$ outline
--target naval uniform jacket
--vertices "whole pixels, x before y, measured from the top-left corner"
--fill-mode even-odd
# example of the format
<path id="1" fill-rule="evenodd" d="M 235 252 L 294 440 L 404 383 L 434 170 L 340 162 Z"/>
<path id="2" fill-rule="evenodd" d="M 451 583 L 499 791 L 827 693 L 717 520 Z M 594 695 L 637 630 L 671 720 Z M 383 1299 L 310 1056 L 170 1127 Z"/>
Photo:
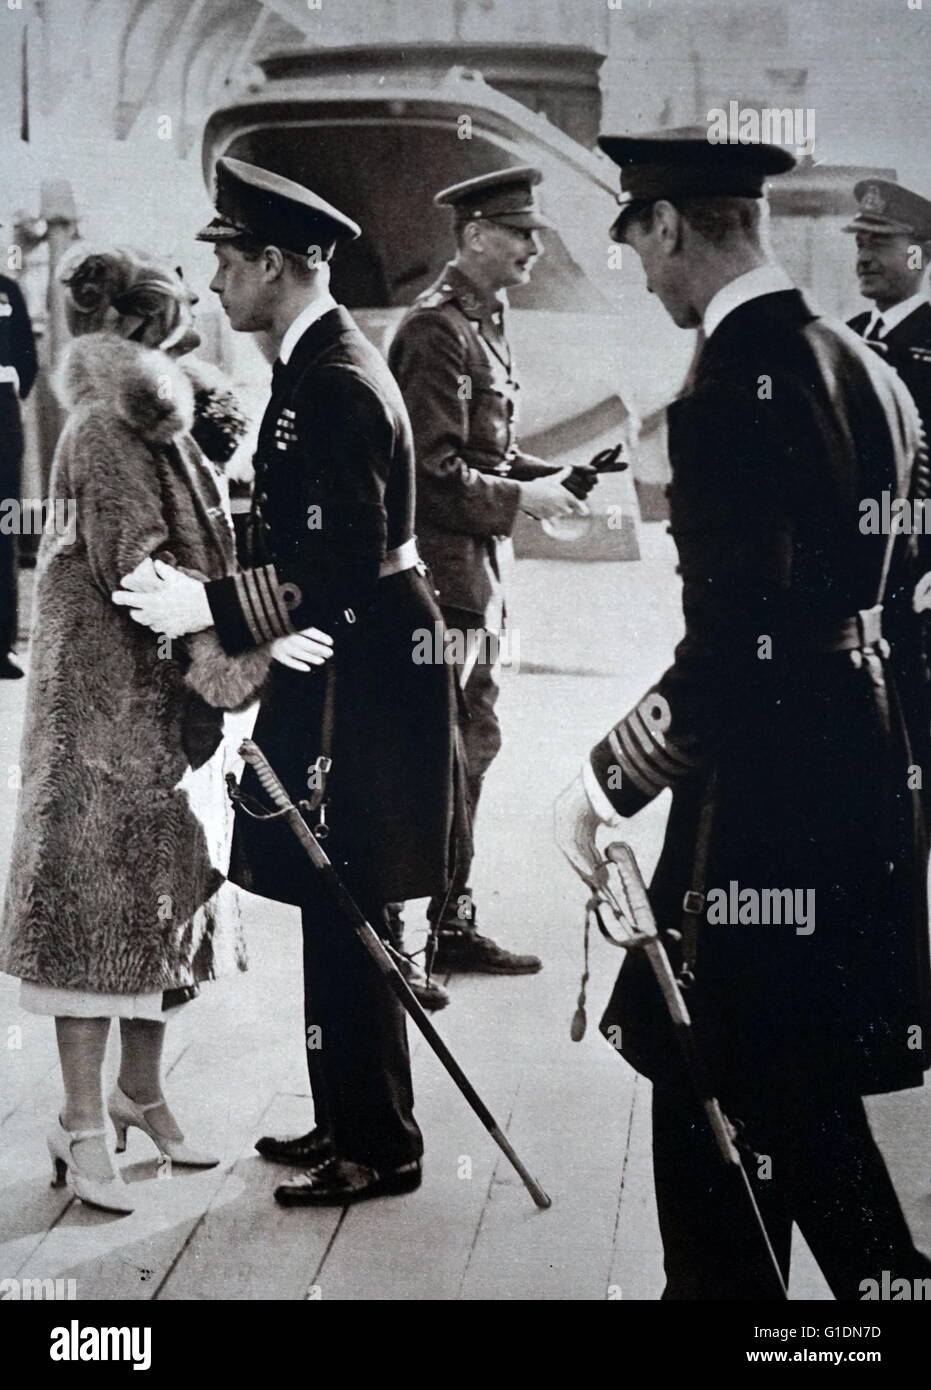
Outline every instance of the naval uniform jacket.
<path id="1" fill-rule="evenodd" d="M 510 537 L 519 511 L 520 482 L 556 471 L 552 466 L 522 452 L 517 445 L 518 390 L 512 355 L 505 335 L 500 301 L 490 302 L 458 267 L 450 262 L 436 282 L 416 299 L 399 327 L 389 349 L 389 364 L 401 387 L 411 420 L 417 457 L 417 531 L 420 550 L 429 567 L 442 605 L 481 615 L 487 627 L 497 631 L 503 615 L 505 582 L 511 559 Z"/>
<path id="2" fill-rule="evenodd" d="M 20 491 L 19 470 L 23 440 L 19 400 L 27 397 L 33 385 L 38 369 L 36 347 L 26 305 L 18 285 L 8 277 L 0 276 L 0 496 L 12 496 Z M 18 382 L 13 378 L 14 369 Z"/>
<path id="3" fill-rule="evenodd" d="M 671 525 L 682 573 L 685 632 L 670 668 L 593 750 L 592 768 L 619 815 L 632 816 L 668 786 L 673 792 L 664 845 L 649 894 L 661 932 L 684 932 L 683 941 L 665 937 L 676 970 L 691 955 L 694 981 L 685 996 L 715 1085 L 732 1106 L 778 1077 L 867 1093 L 920 1085 L 931 1039 L 924 822 L 908 773 L 915 760 L 896 691 L 897 646 L 888 658 L 857 635 L 853 616 L 875 605 L 887 537 L 860 532 L 861 498 L 906 494 L 921 440 L 917 414 L 898 378 L 848 329 L 817 317 L 800 292 L 767 293 L 730 312 L 710 336 L 700 355 L 692 391 L 669 407 Z M 655 1078 L 677 1063 L 677 1049 L 642 953 L 629 953 L 601 1027 L 636 1067 Z M 896 547 L 887 594 L 888 632 L 909 602 L 907 538 Z M 775 907 L 773 889 L 792 893 L 791 922 L 785 895 Z M 684 896 L 718 890 L 713 917 L 707 898 Z"/>
<path id="4" fill-rule="evenodd" d="M 924 303 L 915 309 L 880 339 L 870 341 L 870 346 L 882 356 L 897 372 L 907 387 L 915 402 L 922 420 L 926 438 L 931 437 L 931 303 Z M 861 338 L 866 334 L 872 315 L 868 310 L 850 320 L 849 325 Z"/>
<path id="5" fill-rule="evenodd" d="M 881 339 L 868 339 L 869 346 L 895 370 L 907 388 L 918 409 L 925 437 L 925 449 L 913 480 L 911 495 L 913 500 L 921 499 L 926 503 L 931 494 L 931 470 L 927 455 L 928 443 L 931 438 L 931 303 L 924 303 L 910 313 Z M 903 674 L 903 702 L 914 706 L 925 730 L 931 725 L 928 713 L 931 709 L 931 614 L 924 612 L 917 643 L 912 642 L 914 661 L 912 671 Z M 915 559 L 918 575 L 931 571 L 931 534 L 919 529 L 915 541 Z M 850 320 L 848 326 L 865 338 L 872 315 L 867 311 Z M 931 786 L 924 786 L 925 818 L 931 824 Z"/>
<path id="6" fill-rule="evenodd" d="M 921 418 L 926 444 L 931 440 L 931 303 L 926 302 L 915 309 L 880 339 L 869 340 L 869 346 L 896 371 L 914 400 Z M 912 490 L 914 497 L 927 498 L 931 493 L 931 469 L 923 466 Z M 922 571 L 931 570 L 931 535 L 920 535 L 916 546 Z M 865 312 L 850 320 L 848 325 L 863 338 L 867 334 L 872 312 Z M 925 634 L 925 645 L 931 648 L 931 634 Z"/>
<path id="7" fill-rule="evenodd" d="M 432 634 L 441 617 L 421 565 L 379 578 L 384 560 L 413 537 L 414 462 L 409 423 L 400 392 L 383 359 L 340 306 L 317 319 L 300 338 L 286 366 L 278 363 L 255 454 L 255 490 L 250 521 L 251 566 L 238 575 L 206 586 L 217 632 L 227 651 L 241 651 L 313 625 L 334 636 L 334 655 L 326 665 L 304 674 L 274 662 L 253 735 L 293 798 L 309 798 L 319 785 L 314 763 L 321 754 L 333 759 L 326 787 L 327 852 L 355 891 L 373 901 L 401 900 L 444 891 L 447 878 L 454 805 L 454 689 L 451 667 L 412 660 L 421 633 Z M 243 887 L 280 901 L 307 902 L 318 889 L 311 866 L 293 836 L 280 821 L 264 825 L 239 815 L 230 876 Z M 329 678 L 335 679 L 332 736 L 325 736 L 325 689 Z M 250 768 L 245 770 L 242 789 L 261 802 L 266 801 Z"/>

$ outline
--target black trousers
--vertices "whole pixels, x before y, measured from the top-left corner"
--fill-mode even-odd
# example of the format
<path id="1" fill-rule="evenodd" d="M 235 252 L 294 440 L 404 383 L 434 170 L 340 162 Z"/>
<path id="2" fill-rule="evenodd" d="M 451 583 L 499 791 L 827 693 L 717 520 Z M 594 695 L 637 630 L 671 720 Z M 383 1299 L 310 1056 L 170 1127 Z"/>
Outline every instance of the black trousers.
<path id="1" fill-rule="evenodd" d="M 0 534 L 0 661 L 16 647 L 18 620 L 17 601 L 18 597 L 17 536 Z M 22 441 L 18 435 L 12 435 L 0 426 L 0 499 L 19 497 Z"/>
<path id="2" fill-rule="evenodd" d="M 379 1169 L 399 1166 L 423 1156 L 423 1140 L 413 1115 L 413 1096 L 405 1014 L 343 915 L 322 899 L 302 909 L 304 980 L 305 1043 L 316 1125 L 329 1134 L 337 1156 Z M 384 906 L 360 901 L 360 906 L 379 935 L 388 935 Z"/>
<path id="3" fill-rule="evenodd" d="M 745 1164 L 784 1279 L 788 1284 L 791 1226 L 797 1223 L 837 1300 L 860 1300 L 861 1281 L 890 1272 L 891 1277 L 928 1278 L 931 1262 L 915 1248 L 884 1162 L 872 1136 L 861 1097 L 852 1094 L 827 1096 L 796 1090 L 777 1097 L 768 1095 L 740 1108 L 741 1134 L 757 1157 L 745 1155 Z M 664 1300 L 737 1300 L 777 1297 L 759 1238 L 718 1153 L 694 1095 L 675 1084 L 656 1083 L 653 1095 L 653 1151 L 655 1187 L 667 1278 Z"/>
<path id="4" fill-rule="evenodd" d="M 17 538 L 12 535 L 0 535 L 0 660 L 4 659 L 15 647 L 17 638 L 18 610 Z"/>
<path id="5" fill-rule="evenodd" d="M 460 723 L 461 744 L 465 762 L 467 803 L 473 828 L 485 775 L 500 750 L 502 737 L 495 706 L 500 693 L 500 677 L 496 655 L 500 639 L 482 629 L 482 618 L 465 610 L 445 606 L 441 609 L 446 629 L 457 637 L 460 653 L 468 650 L 469 640 L 479 643 L 478 654 L 462 692 Z M 468 855 L 459 855 L 452 884 L 444 898 L 435 897 L 430 904 L 427 915 L 434 921 L 439 915 L 461 927 L 469 927 L 468 919 L 456 915 L 461 898 L 468 898 L 472 859 L 471 849 Z M 457 681 L 461 684 L 462 666 L 456 665 Z"/>

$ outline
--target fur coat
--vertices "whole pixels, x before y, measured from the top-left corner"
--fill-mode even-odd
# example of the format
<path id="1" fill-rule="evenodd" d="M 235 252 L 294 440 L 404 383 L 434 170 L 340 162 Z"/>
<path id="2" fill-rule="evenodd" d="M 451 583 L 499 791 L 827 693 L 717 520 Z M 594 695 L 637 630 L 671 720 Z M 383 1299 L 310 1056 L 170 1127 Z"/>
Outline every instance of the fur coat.
<path id="1" fill-rule="evenodd" d="M 69 413 L 54 459 L 50 497 L 72 500 L 76 526 L 66 535 L 43 534 L 38 561 L 18 815 L 0 939 L 0 970 L 41 985 L 125 994 L 187 987 L 244 964 L 234 890 L 225 881 L 231 820 L 224 784 L 223 712 L 253 701 L 268 670 L 268 649 L 230 658 L 210 630 L 173 643 L 134 622 L 110 597 L 122 577 L 151 555 L 203 578 L 222 578 L 236 567 L 223 478 L 194 443 L 195 395 L 220 415 L 224 396 L 208 373 L 110 334 L 97 333 L 74 340 L 61 367 L 58 391 Z"/>

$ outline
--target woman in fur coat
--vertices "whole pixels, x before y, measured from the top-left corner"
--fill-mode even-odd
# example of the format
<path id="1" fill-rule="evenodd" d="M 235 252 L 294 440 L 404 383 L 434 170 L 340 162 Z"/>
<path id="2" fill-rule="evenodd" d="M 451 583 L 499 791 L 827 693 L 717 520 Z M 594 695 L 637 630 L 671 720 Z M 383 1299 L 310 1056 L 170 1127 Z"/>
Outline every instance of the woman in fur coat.
<path id="1" fill-rule="evenodd" d="M 160 1060 L 167 1007 L 221 974 L 244 966 L 234 888 L 224 882 L 232 820 L 224 790 L 223 710 L 243 707 L 255 699 L 275 651 L 270 647 L 231 659 L 209 631 L 172 643 L 133 622 L 110 598 L 121 577 L 134 570 L 144 587 L 147 572 L 159 559 L 203 578 L 220 578 L 235 569 L 234 544 L 222 476 L 194 439 L 225 463 L 245 425 L 232 399 L 203 368 L 191 369 L 178 360 L 199 343 L 191 311 L 196 300 L 177 271 L 122 247 L 102 254 L 73 253 L 63 271 L 73 341 L 60 370 L 59 392 L 69 415 L 55 455 L 49 495 L 72 503 L 74 522 L 66 534 L 43 534 L 38 563 L 27 709 L 21 755 L 22 787 L 0 941 L 0 968 L 21 979 L 21 1003 L 31 1011 L 55 1016 L 66 1102 L 49 1144 L 56 1171 L 84 1200 L 119 1212 L 133 1209 L 105 1142 L 101 1072 L 111 1017 L 120 1018 L 122 1049 L 119 1082 L 108 1104 L 121 1152 L 129 1124 L 138 1125 L 174 1162 L 206 1167 L 219 1161 L 188 1147 L 162 1093 Z"/>

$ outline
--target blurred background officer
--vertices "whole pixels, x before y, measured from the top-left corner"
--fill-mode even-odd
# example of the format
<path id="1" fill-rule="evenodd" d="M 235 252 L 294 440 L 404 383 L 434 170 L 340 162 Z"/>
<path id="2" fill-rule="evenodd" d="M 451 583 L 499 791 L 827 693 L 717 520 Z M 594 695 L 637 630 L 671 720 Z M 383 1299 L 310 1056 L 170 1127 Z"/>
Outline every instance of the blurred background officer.
<path id="1" fill-rule="evenodd" d="M 19 402 L 27 398 L 35 379 L 38 367 L 36 349 L 30 320 L 21 291 L 15 282 L 0 275 L 0 501 L 20 497 L 20 474 L 23 451 L 23 431 Z M 0 533 L 0 679 L 17 679 L 24 674 L 9 655 L 15 647 L 17 634 L 17 536 Z"/>
<path id="2" fill-rule="evenodd" d="M 854 234 L 857 248 L 856 265 L 860 291 L 874 306 L 850 320 L 848 325 L 872 344 L 900 375 L 918 407 L 927 437 L 931 431 L 931 315 L 926 274 L 931 254 L 931 201 L 898 185 L 884 180 L 868 179 L 855 185 L 854 193 L 859 209 L 845 231 Z"/>
<path id="3" fill-rule="evenodd" d="M 520 510 L 540 519 L 569 515 L 584 509 L 561 483 L 570 474 L 520 451 L 516 435 L 518 381 L 505 327 L 506 288 L 527 283 L 542 248 L 536 231 L 550 225 L 542 214 L 534 191 L 541 178 L 539 171 L 522 165 L 475 178 L 438 192 L 433 202 L 453 210 L 457 253 L 434 284 L 418 297 L 400 326 L 390 348 L 389 363 L 401 387 L 413 427 L 417 466 L 416 535 L 439 595 L 444 620 L 465 658 L 457 667 L 462 697 L 461 731 L 468 771 L 468 797 L 474 820 L 485 775 L 501 745 L 501 734 L 495 707 L 499 692 L 498 642 L 505 618 L 505 580 L 511 557 L 510 537 Z M 461 862 L 447 896 L 433 899 L 428 913 L 438 931 L 435 969 L 504 974 L 534 973 L 542 966 L 536 955 L 517 955 L 478 933 L 469 880 L 471 862 Z"/>
<path id="4" fill-rule="evenodd" d="M 924 429 L 926 447 L 913 478 L 911 494 L 915 500 L 931 497 L 931 472 L 926 451 L 931 432 L 931 304 L 928 299 L 927 270 L 931 253 L 931 201 L 887 180 L 867 179 L 854 186 L 858 212 L 844 230 L 856 237 L 856 270 L 862 295 L 873 302 L 872 309 L 854 317 L 848 323 L 900 376 L 917 406 Z M 913 659 L 900 672 L 900 695 L 911 716 L 914 762 L 923 768 L 931 768 L 931 623 L 926 612 L 917 633 L 910 630 L 897 634 L 899 652 Z M 919 574 L 931 573 L 931 536 L 919 531 L 915 541 L 915 563 Z M 931 815 L 931 776 L 922 787 L 926 821 Z"/>
<path id="5" fill-rule="evenodd" d="M 619 826 L 670 786 L 674 792 L 662 852 L 649 892 L 656 920 L 682 981 L 700 1049 L 729 1118 L 742 1123 L 748 1172 L 787 1284 L 792 1221 L 797 1222 L 837 1299 L 858 1299 L 865 1277 L 927 1277 L 931 1263 L 916 1250 L 862 1104 L 865 1095 L 920 1086 L 928 1060 L 931 984 L 928 956 L 925 828 L 909 772 L 912 756 L 897 697 L 896 656 L 883 639 L 884 601 L 902 593 L 909 537 L 897 540 L 886 586 L 887 537 L 860 532 L 860 498 L 907 491 L 920 447 L 920 423 L 906 390 L 875 354 L 816 314 L 768 254 L 761 233 L 765 177 L 792 168 L 794 158 L 773 145 L 710 145 L 703 130 L 652 137 L 603 137 L 601 147 L 622 169 L 621 213 L 611 233 L 638 253 L 650 288 L 679 327 L 706 331 L 691 387 L 668 411 L 671 524 L 681 566 L 685 631 L 670 668 L 594 749 L 580 779 L 557 804 L 558 840 L 591 882 L 601 873 L 595 835 L 600 822 Z M 779 1297 L 759 1235 L 728 1200 L 723 1169 L 696 1098 L 683 1087 L 676 1039 L 642 951 L 626 958 L 601 1027 L 632 1065 L 652 1079 L 654 1175 L 669 1299 Z M 723 923 L 705 910 L 710 888 L 803 889 L 813 893 L 812 930 L 747 914 Z"/>

